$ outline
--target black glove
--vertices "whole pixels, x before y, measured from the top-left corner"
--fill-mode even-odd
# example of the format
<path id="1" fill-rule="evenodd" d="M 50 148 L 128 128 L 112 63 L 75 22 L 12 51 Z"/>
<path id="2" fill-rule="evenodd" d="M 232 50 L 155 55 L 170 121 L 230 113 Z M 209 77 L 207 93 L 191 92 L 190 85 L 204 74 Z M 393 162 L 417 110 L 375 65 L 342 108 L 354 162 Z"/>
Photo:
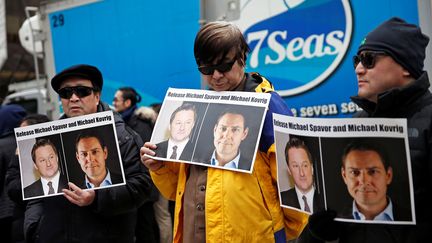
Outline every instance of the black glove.
<path id="1" fill-rule="evenodd" d="M 340 223 L 334 220 L 337 214 L 336 211 L 329 209 L 323 210 L 317 212 L 313 214 L 309 217 L 309 230 L 313 237 L 317 238 L 321 240 L 329 241 L 333 241 L 339 238 L 340 232 L 340 227 L 341 227 Z"/>

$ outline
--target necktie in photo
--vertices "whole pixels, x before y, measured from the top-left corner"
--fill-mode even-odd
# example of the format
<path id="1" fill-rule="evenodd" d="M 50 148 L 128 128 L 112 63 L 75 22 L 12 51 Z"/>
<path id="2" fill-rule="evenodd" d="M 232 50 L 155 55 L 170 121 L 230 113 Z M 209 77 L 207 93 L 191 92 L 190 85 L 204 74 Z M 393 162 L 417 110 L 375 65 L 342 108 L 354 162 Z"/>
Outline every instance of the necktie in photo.
<path id="1" fill-rule="evenodd" d="M 49 188 L 48 193 L 49 194 L 54 194 L 54 189 L 52 185 L 52 183 L 50 180 L 47 184 Z"/>
<path id="2" fill-rule="evenodd" d="M 304 202 L 305 205 L 304 210 L 307 212 L 311 212 L 310 209 L 309 204 L 308 206 L 307 200 L 304 194 L 302 197 L 302 198 Z"/>
<path id="3" fill-rule="evenodd" d="M 173 151 L 170 157 L 170 159 L 177 159 L 177 150 L 176 152 L 177 148 L 177 145 L 176 145 L 172 147 Z"/>

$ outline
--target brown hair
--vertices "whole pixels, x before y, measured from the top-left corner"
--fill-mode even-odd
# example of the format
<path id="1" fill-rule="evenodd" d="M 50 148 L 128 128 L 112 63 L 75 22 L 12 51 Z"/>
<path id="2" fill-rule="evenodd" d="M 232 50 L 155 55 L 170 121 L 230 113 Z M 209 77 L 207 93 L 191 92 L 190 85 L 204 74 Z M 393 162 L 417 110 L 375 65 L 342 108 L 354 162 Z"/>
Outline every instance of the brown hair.
<path id="1" fill-rule="evenodd" d="M 285 147 L 285 156 L 287 164 L 289 165 L 289 152 L 288 154 L 289 149 L 294 148 L 300 149 L 304 149 L 308 157 L 310 165 L 311 163 L 312 165 L 312 156 L 309 150 L 309 149 L 304 142 L 304 141 L 296 137 L 292 137 L 287 143 Z"/>
<path id="2" fill-rule="evenodd" d="M 342 156 L 342 168 L 345 168 L 345 164 L 346 158 L 350 152 L 355 151 L 362 151 L 360 152 L 371 151 L 376 152 L 379 156 L 384 167 L 387 171 L 390 166 L 387 154 L 386 153 L 382 147 L 377 144 L 376 144 L 371 141 L 367 140 L 365 140 L 359 139 L 351 141 L 349 144 L 348 143 L 344 149 Z"/>
<path id="3" fill-rule="evenodd" d="M 181 111 L 185 111 L 189 110 L 193 111 L 194 115 L 194 122 L 195 122 L 197 118 L 196 109 L 194 105 L 190 103 L 184 103 L 175 110 L 174 111 L 170 117 L 170 124 L 172 124 L 177 113 Z"/>
<path id="4" fill-rule="evenodd" d="M 43 139 L 38 139 L 34 145 L 33 146 L 31 152 L 32 159 L 35 164 L 36 162 L 36 156 L 35 154 L 37 149 L 44 146 L 51 146 L 57 156 L 58 156 L 57 149 L 55 145 L 48 139 L 42 138 Z"/>
<path id="5" fill-rule="evenodd" d="M 197 65 L 200 66 L 204 64 L 212 64 L 216 59 L 220 58 L 219 63 L 230 51 L 234 50 L 235 54 L 235 59 L 240 64 L 244 66 L 246 62 L 246 57 L 250 50 L 242 33 L 238 27 L 231 23 L 223 21 L 215 21 L 202 26 L 196 36 L 194 46 L 194 53 Z"/>

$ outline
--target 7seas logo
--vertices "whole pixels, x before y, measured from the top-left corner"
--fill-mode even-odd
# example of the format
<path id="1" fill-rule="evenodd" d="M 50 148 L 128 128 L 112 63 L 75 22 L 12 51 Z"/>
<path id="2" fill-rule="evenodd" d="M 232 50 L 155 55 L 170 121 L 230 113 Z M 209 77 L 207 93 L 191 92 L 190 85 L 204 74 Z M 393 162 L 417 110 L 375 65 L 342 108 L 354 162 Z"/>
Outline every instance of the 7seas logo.
<path id="1" fill-rule="evenodd" d="M 281 0 L 279 5 L 268 11 L 269 16 L 264 16 L 266 11 L 258 4 L 250 7 L 248 11 L 242 12 L 242 19 L 252 18 L 260 11 L 259 22 L 251 23 L 239 23 L 245 28 L 244 33 L 251 48 L 251 52 L 247 64 L 251 70 L 263 73 L 267 77 L 282 91 L 278 92 L 284 96 L 296 95 L 311 89 L 326 79 L 338 66 L 346 52 L 350 41 L 352 29 L 352 17 L 351 8 L 348 0 Z"/>

